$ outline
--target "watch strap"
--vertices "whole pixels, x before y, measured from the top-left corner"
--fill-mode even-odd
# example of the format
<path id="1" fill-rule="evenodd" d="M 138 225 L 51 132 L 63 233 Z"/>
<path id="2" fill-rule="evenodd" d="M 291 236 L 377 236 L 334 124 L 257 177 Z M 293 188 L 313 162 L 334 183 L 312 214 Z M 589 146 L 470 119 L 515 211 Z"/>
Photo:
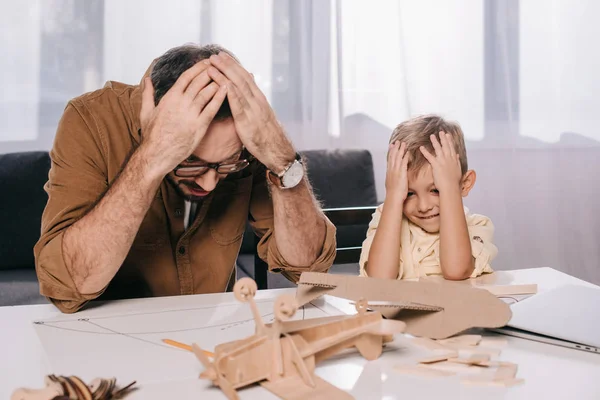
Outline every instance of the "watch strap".
<path id="1" fill-rule="evenodd" d="M 296 151 L 294 160 L 288 164 L 286 168 L 280 173 L 279 174 L 267 168 L 267 177 L 269 181 L 274 184 L 281 188 L 284 188 L 282 180 L 285 174 L 293 164 L 293 163 L 297 161 L 301 163 L 303 162 L 301 154 L 297 152 Z"/>

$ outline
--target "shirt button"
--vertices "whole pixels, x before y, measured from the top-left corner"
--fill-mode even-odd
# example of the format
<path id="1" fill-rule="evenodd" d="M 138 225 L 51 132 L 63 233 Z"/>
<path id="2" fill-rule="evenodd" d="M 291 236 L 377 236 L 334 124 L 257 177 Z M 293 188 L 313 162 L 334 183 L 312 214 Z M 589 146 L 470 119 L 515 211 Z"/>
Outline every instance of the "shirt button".
<path id="1" fill-rule="evenodd" d="M 178 250 L 180 254 L 184 255 L 186 250 L 184 246 L 180 246 Z"/>
<path id="2" fill-rule="evenodd" d="M 175 216 L 179 217 L 180 216 L 183 214 L 181 209 L 176 209 L 175 212 Z"/>

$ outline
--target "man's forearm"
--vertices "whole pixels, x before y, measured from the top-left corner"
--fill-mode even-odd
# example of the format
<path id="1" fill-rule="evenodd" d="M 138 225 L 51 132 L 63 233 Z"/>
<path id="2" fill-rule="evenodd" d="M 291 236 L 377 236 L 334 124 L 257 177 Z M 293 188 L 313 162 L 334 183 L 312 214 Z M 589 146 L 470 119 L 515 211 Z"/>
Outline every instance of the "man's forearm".
<path id="1" fill-rule="evenodd" d="M 65 263 L 79 292 L 85 294 L 97 293 L 109 283 L 119 269 L 127 255 L 144 217 L 162 180 L 160 174 L 152 171 L 146 161 L 144 150 L 141 146 L 133 154 L 121 173 L 95 207 L 65 231 L 63 239 L 63 254 Z"/>
<path id="2" fill-rule="evenodd" d="M 440 262 L 443 275 L 447 279 L 458 280 L 468 278 L 472 273 L 474 266 L 469 235 L 461 197 L 460 193 L 457 188 L 456 192 L 447 192 L 440 191 Z"/>
<path id="3" fill-rule="evenodd" d="M 404 200 L 398 201 L 394 199 L 389 199 L 389 201 L 385 202 L 381 217 L 372 243 L 370 248 L 366 270 L 367 274 L 371 277 L 394 279 L 398 278 L 400 261 L 400 250 L 403 209 Z"/>
<path id="4" fill-rule="evenodd" d="M 274 232 L 278 249 L 285 260 L 295 266 L 310 266 L 315 262 L 322 250 L 326 235 L 326 227 L 325 218 L 318 206 L 307 181 L 304 180 L 294 188 L 285 190 L 272 187 L 271 192 L 274 208 Z"/>

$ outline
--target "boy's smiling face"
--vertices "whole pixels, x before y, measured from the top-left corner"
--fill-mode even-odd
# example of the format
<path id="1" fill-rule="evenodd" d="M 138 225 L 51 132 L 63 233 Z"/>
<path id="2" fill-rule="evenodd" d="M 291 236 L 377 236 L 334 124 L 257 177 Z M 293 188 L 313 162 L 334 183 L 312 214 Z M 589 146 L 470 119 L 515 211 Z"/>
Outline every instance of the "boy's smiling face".
<path id="1" fill-rule="evenodd" d="M 433 171 L 430 163 L 415 171 L 408 170 L 408 193 L 403 205 L 403 212 L 405 217 L 410 221 L 424 230 L 429 233 L 439 233 L 440 229 L 440 195 L 434 183 Z M 474 170 L 468 170 L 462 178 L 459 184 L 460 196 L 466 197 L 474 185 L 476 180 L 476 175 Z"/>
<path id="2" fill-rule="evenodd" d="M 427 232 L 432 233 L 438 233 L 440 229 L 440 220 L 439 193 L 435 187 L 431 165 L 427 164 L 419 170 L 415 171 L 409 171 L 408 178 L 408 194 L 403 207 L 403 212 L 407 219 Z"/>

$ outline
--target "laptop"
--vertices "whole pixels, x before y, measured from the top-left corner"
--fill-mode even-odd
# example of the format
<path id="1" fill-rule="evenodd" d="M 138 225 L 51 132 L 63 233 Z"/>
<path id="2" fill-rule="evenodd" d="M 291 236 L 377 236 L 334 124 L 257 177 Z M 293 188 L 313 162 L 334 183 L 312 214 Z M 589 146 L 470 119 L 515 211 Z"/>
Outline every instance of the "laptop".
<path id="1" fill-rule="evenodd" d="M 574 285 L 565 285 L 548 291 L 534 295 L 511 305 L 512 317 L 507 326 L 491 330 L 499 333 L 600 354 L 600 289 Z"/>

